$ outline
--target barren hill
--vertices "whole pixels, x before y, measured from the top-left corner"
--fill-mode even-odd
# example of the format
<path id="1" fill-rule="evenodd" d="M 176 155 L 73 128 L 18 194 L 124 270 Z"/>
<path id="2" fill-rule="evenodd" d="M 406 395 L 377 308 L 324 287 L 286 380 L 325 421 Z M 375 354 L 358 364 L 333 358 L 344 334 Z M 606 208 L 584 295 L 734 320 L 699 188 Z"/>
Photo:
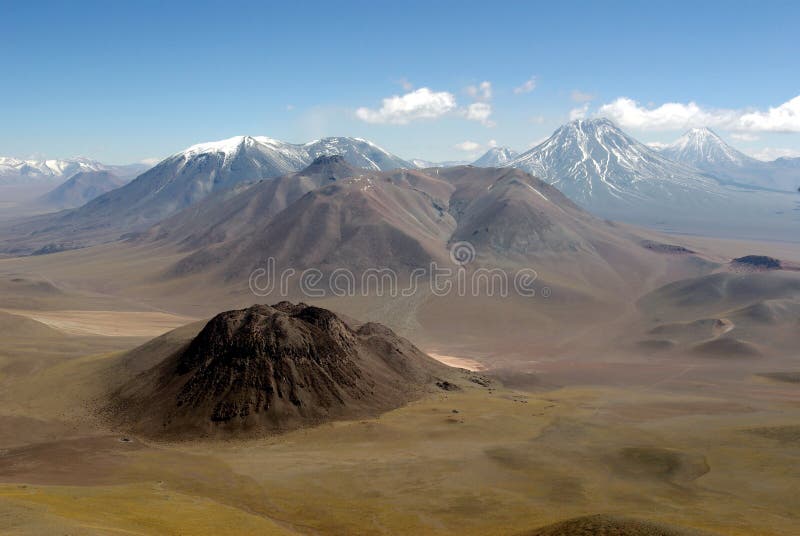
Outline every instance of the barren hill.
<path id="1" fill-rule="evenodd" d="M 306 305 L 282 302 L 274 306 L 258 305 L 217 315 L 190 342 L 181 344 L 178 337 L 162 338 L 162 344 L 152 345 L 148 351 L 164 355 L 164 344 L 174 346 L 173 351 L 159 363 L 132 378 L 113 394 L 109 409 L 115 421 L 144 435 L 178 437 L 248 431 L 282 431 L 331 420 L 374 415 L 404 405 L 435 385 L 437 379 L 452 376 L 456 371 L 435 361 L 382 325 L 370 323 L 352 327 L 331 311 Z M 120 361 L 121 370 L 137 370 L 129 361 L 143 359 L 143 351 L 135 351 Z"/>

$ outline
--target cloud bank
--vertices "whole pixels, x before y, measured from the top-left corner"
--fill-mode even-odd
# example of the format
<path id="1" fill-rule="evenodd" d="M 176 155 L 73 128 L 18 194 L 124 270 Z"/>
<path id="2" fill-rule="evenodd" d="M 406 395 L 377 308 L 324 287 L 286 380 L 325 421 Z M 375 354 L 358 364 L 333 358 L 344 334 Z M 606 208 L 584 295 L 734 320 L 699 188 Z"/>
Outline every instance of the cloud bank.
<path id="1" fill-rule="evenodd" d="M 602 105 L 598 110 L 598 115 L 609 117 L 622 127 L 643 130 L 676 130 L 704 126 L 721 128 L 733 131 L 754 133 L 759 132 L 800 132 L 800 94 L 790 100 L 776 107 L 770 107 L 767 111 L 755 110 L 712 109 L 702 107 L 694 102 L 683 103 L 671 102 L 655 107 L 642 106 L 635 100 L 625 97 L 621 97 L 610 103 Z"/>

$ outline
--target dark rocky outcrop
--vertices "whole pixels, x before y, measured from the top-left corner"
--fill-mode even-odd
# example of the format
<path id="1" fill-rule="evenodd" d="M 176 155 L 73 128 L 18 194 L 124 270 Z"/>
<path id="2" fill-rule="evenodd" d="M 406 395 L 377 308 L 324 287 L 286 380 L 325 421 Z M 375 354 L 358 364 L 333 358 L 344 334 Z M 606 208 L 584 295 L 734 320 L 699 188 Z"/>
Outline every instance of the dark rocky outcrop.
<path id="1" fill-rule="evenodd" d="M 219 314 L 209 321 L 196 337 L 155 366 L 136 376 L 115 392 L 109 409 L 117 421 L 140 433 L 163 436 L 203 435 L 242 431 L 282 431 L 330 420 L 374 415 L 400 406 L 420 396 L 428 389 L 436 389 L 436 382 L 452 380 L 453 371 L 432 359 L 382 325 L 367 322 L 356 329 L 332 312 L 318 307 L 282 302 L 272 306 L 260 305 Z"/>

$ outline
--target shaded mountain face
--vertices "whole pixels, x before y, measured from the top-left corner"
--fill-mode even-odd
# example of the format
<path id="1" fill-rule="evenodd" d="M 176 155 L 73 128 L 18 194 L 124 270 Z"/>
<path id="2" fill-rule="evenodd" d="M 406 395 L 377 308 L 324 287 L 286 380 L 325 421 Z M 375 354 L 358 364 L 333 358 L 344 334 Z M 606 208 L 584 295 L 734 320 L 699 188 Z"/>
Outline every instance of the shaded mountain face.
<path id="1" fill-rule="evenodd" d="M 282 302 L 273 306 L 258 305 L 217 315 L 189 342 L 178 348 L 161 362 L 131 379 L 113 394 L 108 410 L 116 421 L 146 435 L 180 437 L 249 431 L 262 432 L 283 431 L 336 419 L 370 416 L 404 405 L 434 386 L 437 379 L 452 376 L 455 371 L 435 361 L 382 325 L 370 323 L 352 327 L 331 311 L 305 305 Z"/>
<path id="2" fill-rule="evenodd" d="M 327 273 L 341 267 L 356 271 L 379 267 L 392 268 L 402 273 L 414 268 L 428 265 L 432 260 L 445 258 L 447 254 L 445 245 L 455 226 L 453 219 L 446 211 L 446 202 L 439 197 L 452 189 L 448 184 L 420 173 L 408 171 L 377 173 L 365 173 L 335 181 L 305 194 L 272 218 L 252 221 L 250 228 L 226 241 L 202 248 L 180 261 L 171 272 L 172 277 L 213 270 L 227 279 L 244 278 L 267 258 L 272 257 L 283 267 L 301 270 L 314 267 Z"/>
<path id="3" fill-rule="evenodd" d="M 357 292 L 367 270 L 390 269 L 405 283 L 410 272 L 422 268 L 429 276 L 431 263 L 452 268 L 451 250 L 457 242 L 468 241 L 476 252 L 475 262 L 468 267 L 500 268 L 512 274 L 519 268 L 534 268 L 544 279 L 571 286 L 570 292 L 582 292 L 598 295 L 633 289 L 635 281 L 646 276 L 646 266 L 656 254 L 641 245 L 642 239 L 629 229 L 593 217 L 548 184 L 518 169 L 463 167 L 422 171 L 402 170 L 378 173 L 361 172 L 346 179 L 332 181 L 308 192 L 270 218 L 262 217 L 269 209 L 220 210 L 209 206 L 199 214 L 213 215 L 208 228 L 222 230 L 217 238 L 196 249 L 187 247 L 187 254 L 163 272 L 164 281 L 199 278 L 241 291 L 248 291 L 249 276 L 256 270 L 265 268 L 266 259 L 274 259 L 277 271 L 295 270 L 291 285 L 297 284 L 301 271 L 314 268 L 327 277 L 340 268 L 353 273 Z M 274 191 L 263 188 L 247 190 L 218 206 L 243 207 L 250 198 L 260 207 L 272 207 Z M 286 176 L 288 183 L 302 178 Z"/>
<path id="4" fill-rule="evenodd" d="M 685 133 L 680 139 L 658 151 L 664 156 L 679 163 L 691 166 L 711 174 L 724 182 L 737 183 L 764 188 L 791 191 L 800 186 L 800 169 L 793 170 L 777 161 L 766 162 L 750 157 L 728 145 L 722 138 L 708 128 L 694 128 Z"/>
<path id="5" fill-rule="evenodd" d="M 575 228 L 576 224 L 593 221 L 588 215 L 570 202 L 556 189 L 540 180 L 518 170 L 509 170 L 474 197 L 467 198 L 452 241 L 468 241 L 483 251 L 492 251 L 496 256 L 528 258 L 543 254 L 591 249 L 579 230 Z M 458 199 L 464 189 L 455 193 Z"/>
<path id="6" fill-rule="evenodd" d="M 82 171 L 75 174 L 64 183 L 37 199 L 37 203 L 56 210 L 78 207 L 105 193 L 123 186 L 127 181 L 109 171 L 101 170 L 99 171 Z"/>
<path id="7" fill-rule="evenodd" d="M 490 149 L 482 156 L 472 163 L 472 165 L 480 167 L 501 167 L 512 161 L 519 156 L 518 152 L 512 149 L 505 147 L 494 147 Z"/>
<path id="8" fill-rule="evenodd" d="M 29 253 L 39 250 L 58 251 L 116 239 L 122 234 L 139 231 L 167 218 L 215 193 L 237 187 L 243 183 L 273 178 L 302 169 L 312 162 L 315 156 L 339 153 L 354 166 L 363 163 L 376 167 L 385 166 L 391 169 L 406 163 L 366 141 L 354 138 L 330 138 L 303 145 L 290 144 L 264 137 L 239 136 L 222 141 L 198 144 L 169 157 L 128 184 L 98 197 L 81 207 L 65 213 L 37 217 L 20 223 L 3 234 L 13 237 L 12 243 L 0 244 L 0 250 L 10 253 Z"/>
<path id="9" fill-rule="evenodd" d="M 141 236 L 137 241 L 155 241 L 179 244 L 182 249 L 193 249 L 221 242 L 233 237 L 245 235 L 255 227 L 263 225 L 283 210 L 308 192 L 358 174 L 364 171 L 347 162 L 341 155 L 318 157 L 304 170 L 269 180 L 243 184 L 235 188 L 217 193 L 154 226 Z"/>

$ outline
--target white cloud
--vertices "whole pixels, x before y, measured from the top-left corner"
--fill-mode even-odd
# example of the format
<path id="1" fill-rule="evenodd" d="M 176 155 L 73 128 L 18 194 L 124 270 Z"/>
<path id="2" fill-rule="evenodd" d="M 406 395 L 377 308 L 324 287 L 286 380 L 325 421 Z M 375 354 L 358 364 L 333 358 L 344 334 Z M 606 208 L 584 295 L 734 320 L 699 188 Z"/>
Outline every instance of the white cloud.
<path id="1" fill-rule="evenodd" d="M 620 97 L 611 103 L 602 105 L 599 109 L 598 115 L 607 116 L 623 127 L 644 130 L 676 130 L 694 127 L 707 126 L 711 127 L 729 124 L 735 120 L 735 113 L 729 110 L 704 110 L 694 102 L 684 103 L 666 103 L 654 108 L 646 108 L 634 100 L 624 97 Z"/>
<path id="2" fill-rule="evenodd" d="M 571 93 L 571 99 L 575 102 L 582 103 L 591 101 L 595 99 L 595 95 L 589 93 L 585 93 L 578 90 L 573 90 Z"/>
<path id="3" fill-rule="evenodd" d="M 730 137 L 739 141 L 743 141 L 748 142 L 757 141 L 759 138 L 759 136 L 753 134 L 745 133 L 731 133 Z"/>
<path id="4" fill-rule="evenodd" d="M 749 151 L 748 154 L 757 159 L 765 161 L 771 161 L 781 157 L 800 157 L 800 150 L 781 148 L 772 148 L 768 147 L 753 151 Z"/>
<path id="5" fill-rule="evenodd" d="M 480 122 L 481 123 L 486 126 L 494 126 L 494 122 L 490 120 L 490 117 L 492 112 L 492 108 L 490 104 L 483 102 L 476 102 L 467 106 L 463 113 L 466 119 Z"/>
<path id="6" fill-rule="evenodd" d="M 459 143 L 454 146 L 458 150 L 466 152 L 475 152 L 481 149 L 482 145 L 476 142 L 472 141 L 466 141 Z"/>
<path id="7" fill-rule="evenodd" d="M 482 101 L 487 101 L 491 100 L 492 96 L 492 84 L 488 81 L 484 81 L 480 83 L 481 84 L 468 86 L 465 90 L 468 95 L 475 100 Z"/>
<path id="8" fill-rule="evenodd" d="M 498 142 L 496 140 L 492 139 L 490 139 L 487 144 L 489 148 L 493 148 L 498 146 Z"/>
<path id="9" fill-rule="evenodd" d="M 738 119 L 739 130 L 761 132 L 765 131 L 776 132 L 800 132 L 800 94 L 792 99 L 776 107 L 770 107 L 767 112 L 756 111 L 745 113 Z"/>
<path id="10" fill-rule="evenodd" d="M 588 112 L 589 108 L 589 103 L 587 102 L 582 106 L 577 108 L 573 108 L 569 113 L 569 120 L 572 121 L 577 119 L 581 119 L 585 118 Z"/>
<path id="11" fill-rule="evenodd" d="M 367 123 L 381 123 L 406 124 L 412 121 L 423 119 L 434 119 L 443 116 L 456 109 L 456 101 L 454 95 L 448 92 L 432 92 L 427 86 L 402 95 L 397 95 L 383 99 L 381 108 L 377 110 L 361 107 L 356 110 L 356 116 Z"/>
<path id="12" fill-rule="evenodd" d="M 153 157 L 149 158 L 145 158 L 141 160 L 140 161 L 141 164 L 149 165 L 150 166 L 154 166 L 163 160 L 163 158 Z"/>
<path id="13" fill-rule="evenodd" d="M 598 115 L 609 117 L 623 127 L 644 130 L 675 130 L 705 126 L 722 128 L 739 132 L 800 132 L 800 95 L 776 107 L 771 107 L 766 111 L 719 109 L 704 109 L 695 102 L 683 103 L 671 102 L 655 107 L 646 107 L 627 97 L 621 97 L 599 108 Z"/>
<path id="14" fill-rule="evenodd" d="M 536 77 L 532 77 L 527 80 L 521 85 L 514 88 L 513 92 L 516 94 L 520 94 L 529 93 L 533 91 L 536 87 L 537 83 L 536 82 Z"/>

